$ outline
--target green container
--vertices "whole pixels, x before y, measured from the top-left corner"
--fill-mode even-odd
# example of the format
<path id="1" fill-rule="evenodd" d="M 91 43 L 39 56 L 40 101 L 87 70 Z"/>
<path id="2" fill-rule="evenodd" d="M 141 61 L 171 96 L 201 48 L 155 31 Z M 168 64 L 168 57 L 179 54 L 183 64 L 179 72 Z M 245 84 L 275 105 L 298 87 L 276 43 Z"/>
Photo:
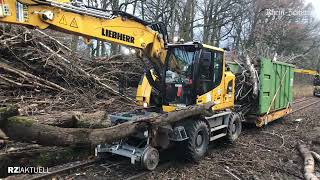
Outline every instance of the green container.
<path id="1" fill-rule="evenodd" d="M 287 109 L 293 100 L 293 90 L 294 70 L 294 66 L 290 64 L 279 62 L 272 62 L 270 59 L 262 58 L 260 64 L 259 81 L 260 79 L 259 96 L 258 115 L 263 115 L 269 112 L 269 113 L 283 109 Z"/>

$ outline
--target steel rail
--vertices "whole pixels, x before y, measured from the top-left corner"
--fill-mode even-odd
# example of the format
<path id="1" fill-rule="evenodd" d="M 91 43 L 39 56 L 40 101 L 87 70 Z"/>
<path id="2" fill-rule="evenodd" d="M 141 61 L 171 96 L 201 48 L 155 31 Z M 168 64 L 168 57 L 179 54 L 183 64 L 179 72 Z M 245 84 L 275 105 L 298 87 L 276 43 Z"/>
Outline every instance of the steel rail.
<path id="1" fill-rule="evenodd" d="M 320 103 L 320 100 L 316 101 L 313 101 L 313 102 L 309 104 L 298 108 L 299 109 L 295 109 L 290 113 L 292 114 L 299 111 L 307 108 L 318 103 Z"/>
<path id="2" fill-rule="evenodd" d="M 98 159 L 94 159 L 94 160 L 85 161 L 81 162 L 78 164 L 69 166 L 69 167 L 62 168 L 51 172 L 34 177 L 30 178 L 30 180 L 36 180 L 48 178 L 55 175 L 64 173 L 68 171 L 72 170 L 86 166 L 91 165 L 100 161 Z M 66 165 L 65 163 L 64 165 Z"/>
<path id="3" fill-rule="evenodd" d="M 296 104 L 310 100 L 315 98 L 313 97 L 307 97 L 309 98 L 303 97 L 305 98 L 298 99 L 292 102 L 294 103 L 291 104 Z"/>

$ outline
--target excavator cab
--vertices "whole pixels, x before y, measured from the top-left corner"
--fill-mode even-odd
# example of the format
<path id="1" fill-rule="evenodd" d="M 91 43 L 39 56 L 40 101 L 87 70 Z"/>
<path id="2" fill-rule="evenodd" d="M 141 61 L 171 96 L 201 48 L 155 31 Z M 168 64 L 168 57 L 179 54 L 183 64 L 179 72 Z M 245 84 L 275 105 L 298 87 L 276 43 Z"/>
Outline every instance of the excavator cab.
<path id="1" fill-rule="evenodd" d="M 187 107 L 191 105 L 200 104 L 204 104 L 210 102 L 216 102 L 215 110 L 230 108 L 234 106 L 234 86 L 235 76 L 230 72 L 226 71 L 224 55 L 224 50 L 222 49 L 196 42 L 189 42 L 191 43 L 177 44 L 167 44 L 167 55 L 163 75 L 161 92 L 162 100 L 157 100 L 157 106 L 160 107 L 161 105 L 164 112 L 168 112 Z M 138 87 L 137 96 L 137 103 L 146 107 L 152 106 L 155 104 L 154 99 L 153 89 L 150 85 L 150 78 L 143 78 Z M 156 80 L 155 75 L 152 79 Z"/>
<path id="2" fill-rule="evenodd" d="M 199 57 L 201 49 L 197 46 L 193 44 L 189 45 L 179 45 L 170 47 L 166 63 L 167 67 L 165 73 L 165 87 L 164 104 L 174 104 L 178 106 L 186 106 L 190 105 L 195 104 L 196 100 L 195 89 L 196 72 L 197 64 L 197 60 Z"/>

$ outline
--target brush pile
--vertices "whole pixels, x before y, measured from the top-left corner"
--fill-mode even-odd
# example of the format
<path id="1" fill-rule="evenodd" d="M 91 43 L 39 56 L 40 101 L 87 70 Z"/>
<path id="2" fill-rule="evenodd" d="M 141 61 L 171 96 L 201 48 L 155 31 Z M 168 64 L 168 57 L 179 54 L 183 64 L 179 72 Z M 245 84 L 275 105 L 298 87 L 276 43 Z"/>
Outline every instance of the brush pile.
<path id="1" fill-rule="evenodd" d="M 249 55 L 245 55 L 235 59 L 231 60 L 236 63 L 239 68 L 237 72 L 234 72 L 236 77 L 235 88 L 236 112 L 243 112 L 241 113 L 246 114 L 249 112 L 255 107 L 258 102 L 258 93 L 259 77 L 258 73 L 259 69 L 258 64 L 256 60 L 251 58 L 250 57 Z"/>
<path id="2" fill-rule="evenodd" d="M 136 85 L 140 79 L 144 69 L 141 64 L 140 59 L 134 56 L 128 56 L 118 55 L 113 57 L 90 60 L 82 58 L 73 52 L 66 46 L 48 34 L 51 32 L 44 32 L 36 30 L 31 30 L 21 27 L 3 25 L 0 31 L 0 105 L 2 106 L 15 104 L 25 108 L 30 106 L 32 112 L 46 113 L 52 111 L 58 111 L 75 110 L 88 111 L 105 110 L 110 112 L 133 106 L 133 102 L 131 98 L 132 94 L 119 94 L 119 82 L 129 85 Z"/>

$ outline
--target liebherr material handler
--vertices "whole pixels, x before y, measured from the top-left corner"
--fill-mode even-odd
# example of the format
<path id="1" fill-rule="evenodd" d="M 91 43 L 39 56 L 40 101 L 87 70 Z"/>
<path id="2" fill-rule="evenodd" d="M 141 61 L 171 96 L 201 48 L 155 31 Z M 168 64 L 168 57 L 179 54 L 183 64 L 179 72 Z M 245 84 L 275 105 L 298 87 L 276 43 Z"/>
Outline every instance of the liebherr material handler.
<path id="1" fill-rule="evenodd" d="M 320 97 L 320 75 L 318 71 L 311 70 L 301 69 L 295 69 L 295 73 L 305 74 L 314 76 L 314 78 L 313 82 L 314 88 L 313 95 L 319 97 Z"/>
<path id="2" fill-rule="evenodd" d="M 85 39 L 97 39 L 114 43 L 137 49 L 154 67 L 146 72 L 138 87 L 136 97 L 136 103 L 144 107 L 138 111 L 121 113 L 109 116 L 114 124 L 137 120 L 143 116 L 149 116 L 153 113 L 169 113 L 201 104 L 212 103 L 212 115 L 205 117 L 189 117 L 185 120 L 176 124 L 170 124 L 157 130 L 163 134 L 161 140 L 150 143 L 148 129 L 142 131 L 127 139 L 110 144 L 102 144 L 96 147 L 96 154 L 111 153 L 116 154 L 130 158 L 132 163 L 140 163 L 147 169 L 151 170 L 155 169 L 159 161 L 159 149 L 167 148 L 169 143 L 177 143 L 188 158 L 197 161 L 201 159 L 207 151 L 209 142 L 221 138 L 225 138 L 232 142 L 237 139 L 241 131 L 241 115 L 234 111 L 235 75 L 226 69 L 223 49 L 196 42 L 169 44 L 165 25 L 161 23 L 150 23 L 122 11 L 107 11 L 86 6 L 80 2 L 68 0 L 0 0 L 0 22 L 5 23 L 22 25 L 31 28 L 54 30 L 81 36 Z"/>

